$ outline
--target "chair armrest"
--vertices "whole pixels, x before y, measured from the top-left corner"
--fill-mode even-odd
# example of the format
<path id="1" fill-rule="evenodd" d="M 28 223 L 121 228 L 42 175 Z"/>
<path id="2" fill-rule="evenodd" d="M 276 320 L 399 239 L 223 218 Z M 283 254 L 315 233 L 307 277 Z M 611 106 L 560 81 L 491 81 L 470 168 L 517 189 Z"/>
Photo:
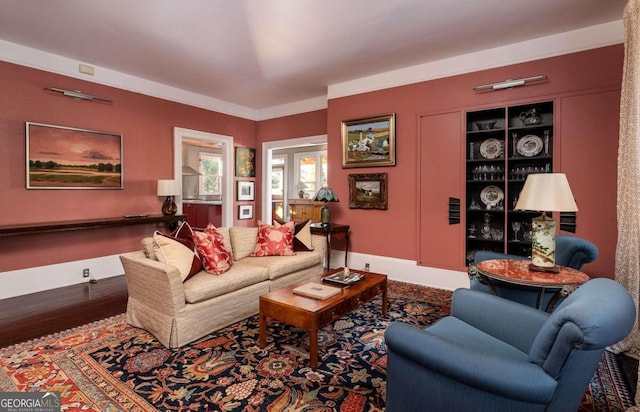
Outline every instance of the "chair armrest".
<path id="1" fill-rule="evenodd" d="M 175 267 L 146 257 L 143 252 L 133 252 L 119 256 L 124 268 L 129 297 L 161 313 L 172 316 L 185 307 L 186 303 L 183 284 L 179 270 Z"/>
<path id="2" fill-rule="evenodd" d="M 557 385 L 556 381 L 537 365 L 527 362 L 519 362 L 501 357 L 475 352 L 456 343 L 430 333 L 417 327 L 399 322 L 392 322 L 385 331 L 385 341 L 390 353 L 390 363 L 394 353 L 410 360 L 429 370 L 483 391 L 527 402 L 546 404 L 551 400 Z"/>
<path id="3" fill-rule="evenodd" d="M 528 353 L 535 338 L 549 316 L 549 314 L 531 307 L 486 293 L 480 291 L 461 288 L 454 291 L 451 307 L 451 315 L 480 330 L 516 347 L 522 351 Z"/>

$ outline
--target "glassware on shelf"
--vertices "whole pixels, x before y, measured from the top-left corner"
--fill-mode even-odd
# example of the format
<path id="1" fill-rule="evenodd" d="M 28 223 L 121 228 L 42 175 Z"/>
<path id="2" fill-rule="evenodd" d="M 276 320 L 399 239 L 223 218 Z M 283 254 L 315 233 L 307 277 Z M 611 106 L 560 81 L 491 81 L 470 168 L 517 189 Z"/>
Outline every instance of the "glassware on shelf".
<path id="1" fill-rule="evenodd" d="M 491 239 L 491 214 L 489 213 L 485 213 L 484 218 L 484 222 L 481 230 L 481 234 L 483 239 Z"/>
<path id="2" fill-rule="evenodd" d="M 521 227 L 521 222 L 514 221 L 513 223 L 512 221 L 512 228 L 514 232 L 514 241 L 519 241 L 518 236 L 518 232 L 520 231 Z"/>
<path id="3" fill-rule="evenodd" d="M 544 151 L 545 155 L 549 155 L 549 140 L 550 130 L 544 130 Z"/>

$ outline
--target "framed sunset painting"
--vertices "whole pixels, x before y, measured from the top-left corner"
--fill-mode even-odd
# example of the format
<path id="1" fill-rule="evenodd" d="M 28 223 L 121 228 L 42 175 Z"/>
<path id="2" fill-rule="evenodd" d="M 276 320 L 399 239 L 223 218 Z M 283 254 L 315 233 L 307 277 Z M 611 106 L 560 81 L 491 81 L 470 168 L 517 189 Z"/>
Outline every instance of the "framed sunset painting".
<path id="1" fill-rule="evenodd" d="M 30 122 L 26 122 L 26 189 L 123 189 L 122 152 L 122 135 L 112 133 Z"/>

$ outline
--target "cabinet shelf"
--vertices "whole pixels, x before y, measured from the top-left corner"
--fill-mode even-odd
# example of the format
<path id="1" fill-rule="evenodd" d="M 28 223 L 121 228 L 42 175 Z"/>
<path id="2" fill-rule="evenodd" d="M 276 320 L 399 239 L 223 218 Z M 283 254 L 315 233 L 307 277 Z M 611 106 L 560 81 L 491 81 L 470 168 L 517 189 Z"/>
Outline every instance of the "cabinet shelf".
<path id="1" fill-rule="evenodd" d="M 493 128 L 495 129 L 481 130 L 473 130 L 467 131 L 468 136 L 469 135 L 486 135 L 494 133 L 504 132 L 505 128 Z"/>
<path id="2" fill-rule="evenodd" d="M 509 131 L 511 132 L 528 131 L 536 130 L 537 131 L 541 129 L 550 128 L 554 127 L 553 126 L 552 124 L 546 123 L 542 123 L 537 125 L 527 126 L 519 126 L 509 127 Z"/>

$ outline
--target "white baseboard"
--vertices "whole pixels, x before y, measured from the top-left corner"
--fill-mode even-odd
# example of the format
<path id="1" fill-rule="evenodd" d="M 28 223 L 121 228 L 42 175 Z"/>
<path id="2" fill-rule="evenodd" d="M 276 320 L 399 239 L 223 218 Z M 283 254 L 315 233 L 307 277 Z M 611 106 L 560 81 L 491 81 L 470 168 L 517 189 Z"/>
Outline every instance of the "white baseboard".
<path id="1" fill-rule="evenodd" d="M 369 271 L 380 273 L 387 274 L 389 279 L 409 283 L 448 290 L 454 290 L 458 288 L 468 288 L 470 285 L 468 276 L 466 272 L 462 272 L 431 267 L 419 266 L 416 261 L 380 256 L 356 253 L 350 252 L 348 258 L 348 267 L 355 269 L 363 269 L 367 262 L 370 266 Z M 331 257 L 331 267 L 340 267 L 344 266 L 344 251 L 332 250 Z"/>
<path id="2" fill-rule="evenodd" d="M 82 277 L 83 269 L 88 268 L 92 277 L 97 280 L 124 274 L 124 270 L 122 266 L 118 255 L 107 256 L 70 262 L 4 272 L 0 273 L 0 299 L 4 299 L 42 291 L 87 282 L 91 279 Z"/>
<path id="3" fill-rule="evenodd" d="M 4 299 L 86 282 L 90 279 L 82 277 L 83 269 L 89 268 L 92 277 L 97 280 L 124 274 L 124 270 L 119 259 L 119 254 L 101 257 L 0 273 L 0 299 Z M 421 266 L 417 266 L 416 261 L 350 252 L 349 257 L 349 267 L 356 269 L 362 269 L 369 262 L 371 272 L 386 273 L 389 279 L 448 290 L 454 290 L 461 287 L 470 287 L 467 273 Z M 344 265 L 344 251 L 334 250 L 331 255 L 331 267 L 339 267 Z"/>

